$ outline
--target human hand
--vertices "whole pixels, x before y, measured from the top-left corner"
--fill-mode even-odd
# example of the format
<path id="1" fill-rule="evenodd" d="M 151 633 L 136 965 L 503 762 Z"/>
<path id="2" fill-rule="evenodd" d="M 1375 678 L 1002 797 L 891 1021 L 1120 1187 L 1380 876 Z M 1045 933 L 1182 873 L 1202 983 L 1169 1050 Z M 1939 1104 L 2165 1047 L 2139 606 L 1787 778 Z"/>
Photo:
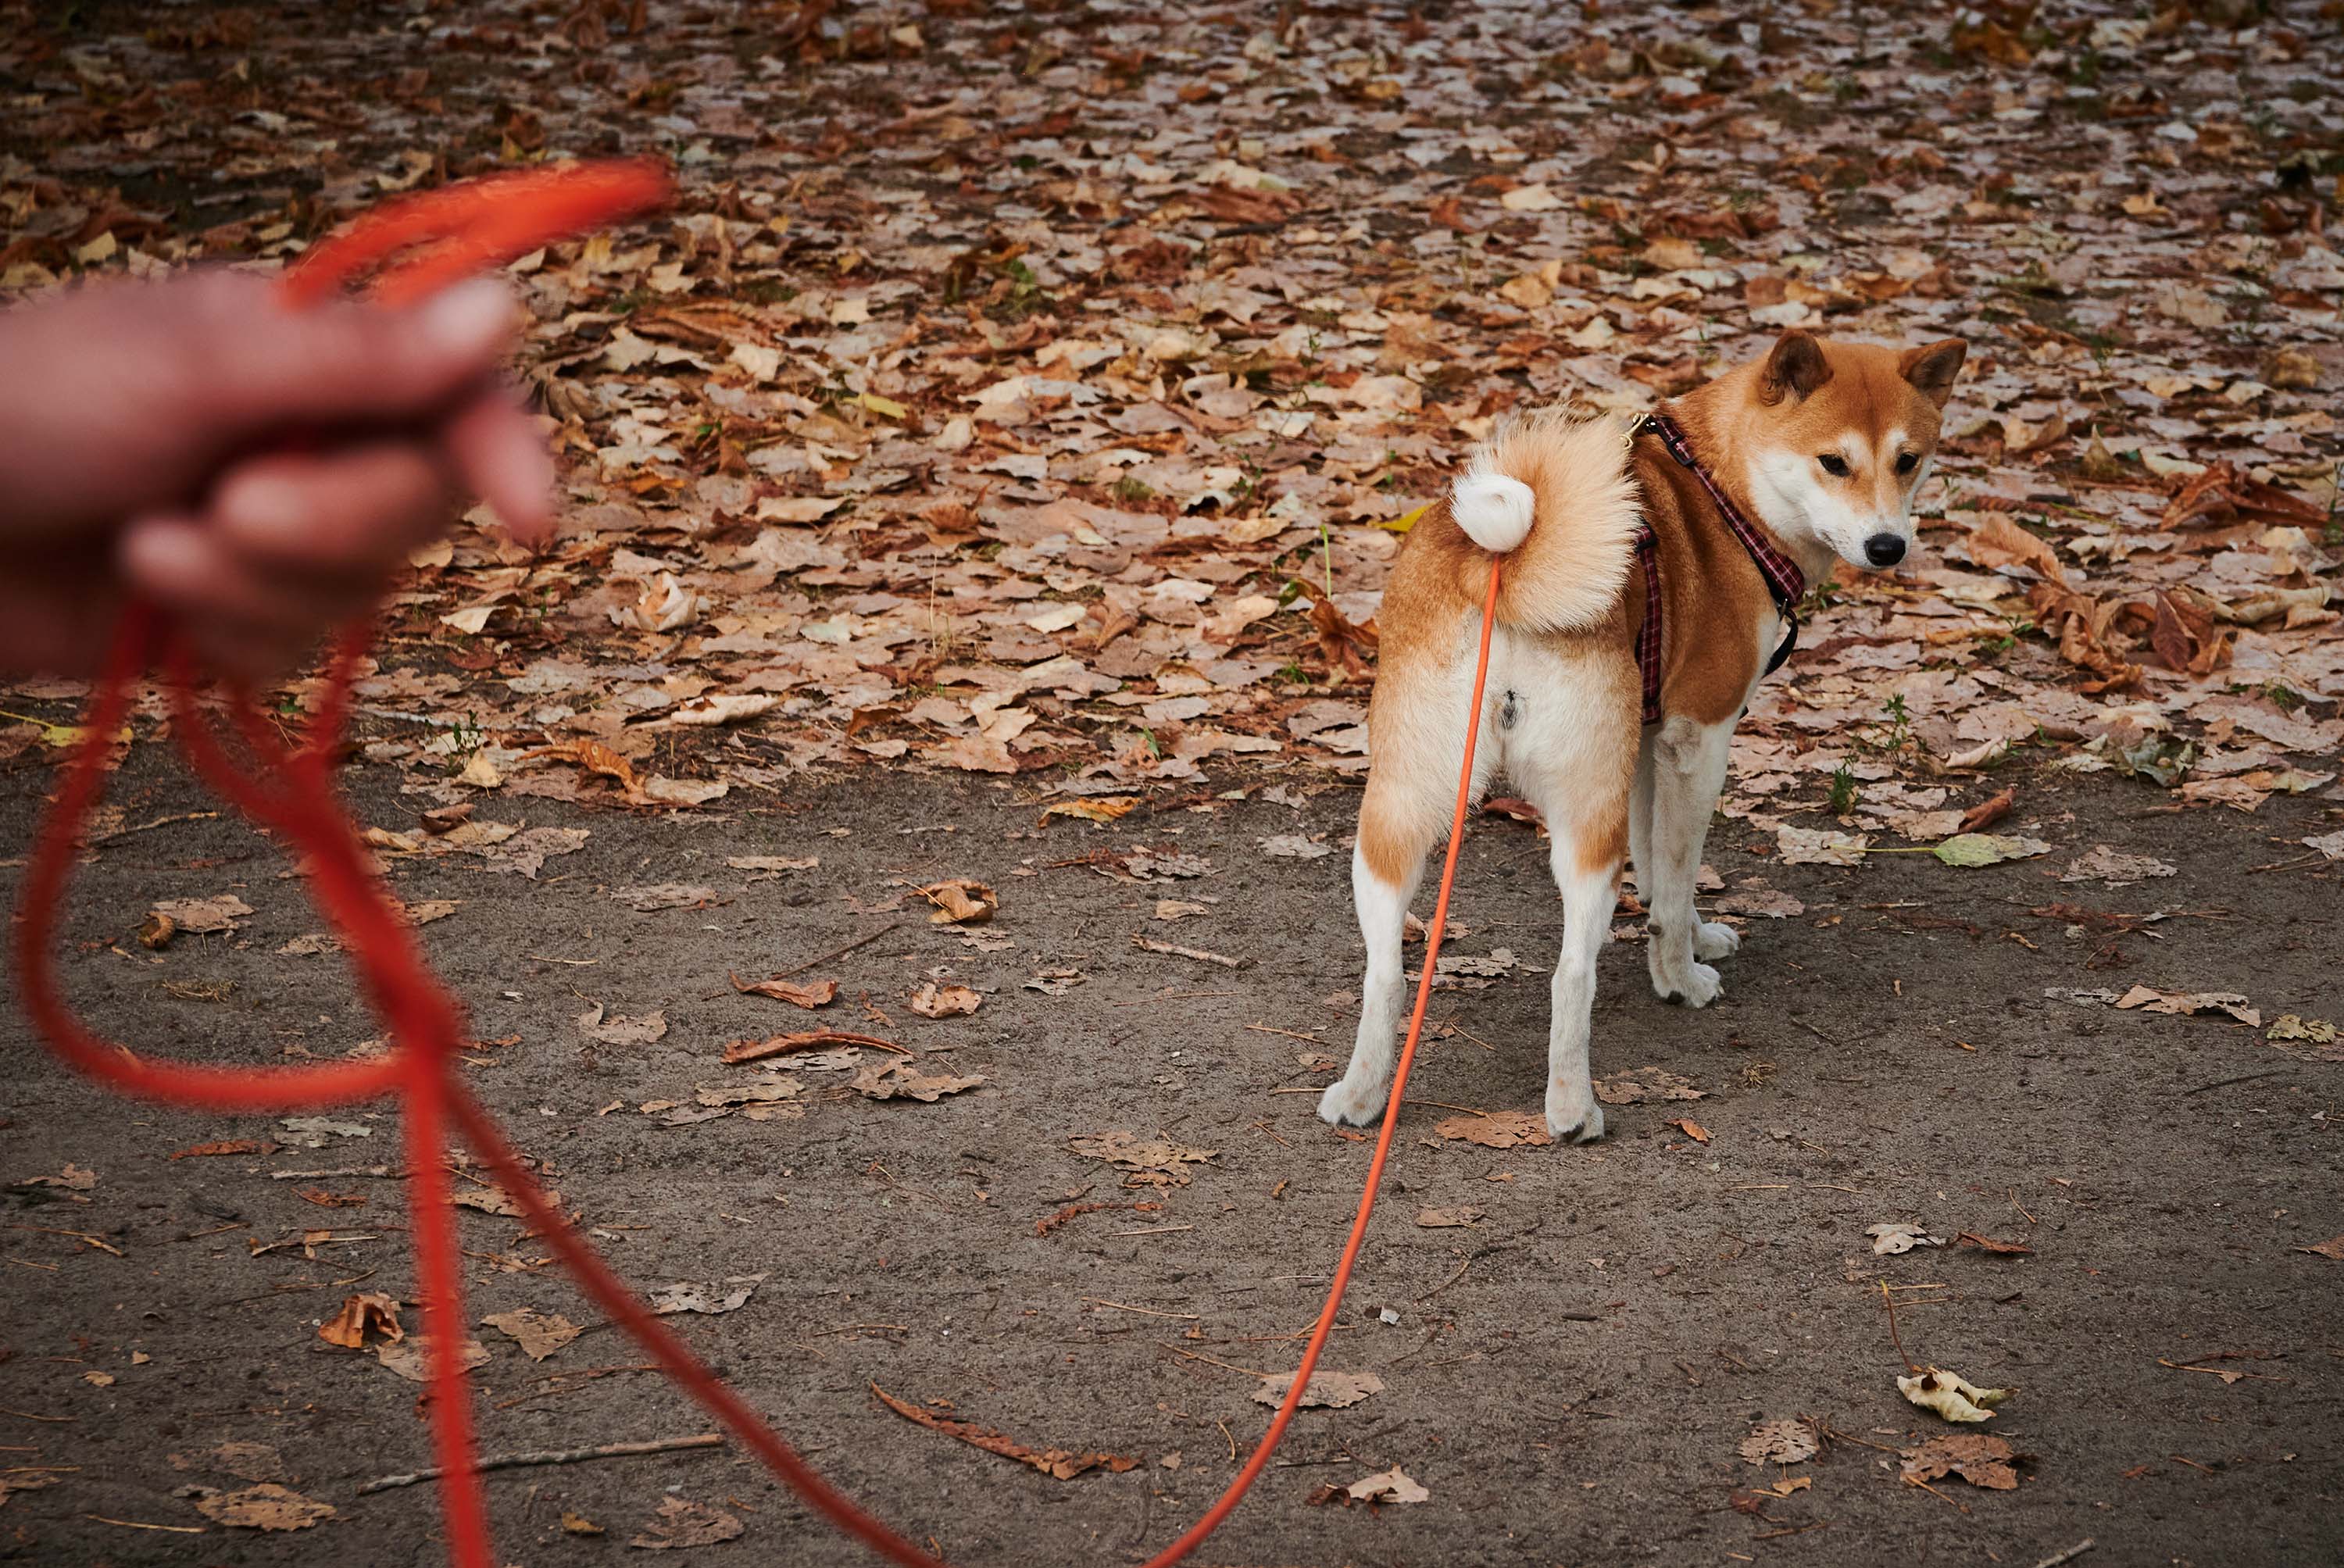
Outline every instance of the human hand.
<path id="1" fill-rule="evenodd" d="M 0 311 L 0 668 L 80 673 L 96 666 L 126 598 L 142 595 L 166 609 L 209 667 L 253 680 L 281 673 L 333 625 L 367 607 L 412 549 L 445 530 L 464 495 L 484 498 L 516 536 L 533 541 L 550 529 L 552 463 L 527 413 L 498 375 L 516 319 L 510 294 L 496 281 L 466 282 L 413 308 L 393 310 L 344 301 L 299 309 L 285 306 L 267 277 L 209 270 L 148 283 L 108 283 Z"/>

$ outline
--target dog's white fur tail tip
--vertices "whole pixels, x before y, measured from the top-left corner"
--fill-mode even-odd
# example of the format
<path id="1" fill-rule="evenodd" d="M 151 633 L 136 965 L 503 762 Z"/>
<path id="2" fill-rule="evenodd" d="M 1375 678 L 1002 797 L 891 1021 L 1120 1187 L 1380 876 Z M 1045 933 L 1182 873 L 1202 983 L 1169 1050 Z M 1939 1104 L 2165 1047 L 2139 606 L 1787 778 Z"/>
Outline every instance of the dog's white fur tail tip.
<path id="1" fill-rule="evenodd" d="M 1519 547 L 1530 532 L 1534 518 L 1534 494 L 1523 481 L 1500 474 L 1476 472 L 1460 477 L 1454 485 L 1451 504 L 1453 518 L 1475 544 L 1494 553 L 1504 554 Z"/>

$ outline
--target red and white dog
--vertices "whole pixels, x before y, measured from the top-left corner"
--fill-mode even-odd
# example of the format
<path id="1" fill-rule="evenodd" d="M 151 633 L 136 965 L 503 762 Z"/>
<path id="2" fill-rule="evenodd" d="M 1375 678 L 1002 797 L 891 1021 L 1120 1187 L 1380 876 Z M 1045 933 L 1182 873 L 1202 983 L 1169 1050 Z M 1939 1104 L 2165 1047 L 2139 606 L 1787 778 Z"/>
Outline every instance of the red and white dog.
<path id="1" fill-rule="evenodd" d="M 1560 411 L 1513 423 L 1480 449 L 1450 496 L 1419 521 L 1392 574 L 1379 612 L 1380 664 L 1369 713 L 1371 761 L 1353 859 L 1353 886 L 1367 956 L 1360 1022 L 1349 1067 L 1319 1102 L 1327 1121 L 1369 1126 L 1383 1112 L 1403 1007 L 1402 926 L 1427 856 L 1443 837 L 1459 772 L 1490 553 L 1506 554 L 1472 788 L 1502 774 L 1543 812 L 1564 906 L 1565 937 L 1553 974 L 1545 1117 L 1553 1137 L 1587 1141 L 1603 1133 L 1587 1049 L 1596 966 L 1629 855 L 1646 908 L 1649 976 L 1662 998 L 1698 1008 L 1720 994 L 1715 961 L 1736 951 L 1739 933 L 1695 916 L 1694 882 L 1734 727 L 1757 682 L 1788 649 L 1798 591 L 1838 558 L 1860 568 L 1894 566 L 1911 544 L 1910 500 L 1931 469 L 1944 408 L 1965 354 L 1960 339 L 1904 351 L 1790 332 L 1764 357 L 1697 389 L 1636 426 Z"/>

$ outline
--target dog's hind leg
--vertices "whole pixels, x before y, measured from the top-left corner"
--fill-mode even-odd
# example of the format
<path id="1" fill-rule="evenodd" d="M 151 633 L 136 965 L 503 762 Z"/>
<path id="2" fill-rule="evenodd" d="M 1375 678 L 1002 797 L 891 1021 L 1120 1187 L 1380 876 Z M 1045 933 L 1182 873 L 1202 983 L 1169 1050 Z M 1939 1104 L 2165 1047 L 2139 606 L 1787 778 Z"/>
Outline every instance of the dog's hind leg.
<path id="1" fill-rule="evenodd" d="M 1564 934 L 1551 979 L 1549 1056 L 1544 1107 L 1549 1131 L 1559 1140 L 1588 1141 L 1602 1136 L 1605 1118 L 1593 1093 L 1589 1049 L 1599 956 L 1608 942 L 1622 871 L 1629 848 L 1635 727 L 1632 706 L 1622 711 L 1618 700 L 1585 700 L 1565 710 L 1561 729 L 1539 754 L 1544 765 L 1526 771 L 1522 781 L 1544 815 L 1551 838 L 1551 867 L 1563 901 Z"/>
<path id="2" fill-rule="evenodd" d="M 1379 791 L 1371 778 L 1351 865 L 1356 910 L 1367 954 L 1359 1024 L 1351 1059 L 1344 1075 L 1325 1092 L 1318 1107 L 1320 1118 L 1337 1125 L 1370 1126 L 1381 1116 L 1394 1064 L 1396 1037 L 1404 1015 L 1403 933 L 1409 903 L 1420 879 L 1425 858 L 1438 833 L 1438 824 L 1418 821 L 1394 790 Z"/>

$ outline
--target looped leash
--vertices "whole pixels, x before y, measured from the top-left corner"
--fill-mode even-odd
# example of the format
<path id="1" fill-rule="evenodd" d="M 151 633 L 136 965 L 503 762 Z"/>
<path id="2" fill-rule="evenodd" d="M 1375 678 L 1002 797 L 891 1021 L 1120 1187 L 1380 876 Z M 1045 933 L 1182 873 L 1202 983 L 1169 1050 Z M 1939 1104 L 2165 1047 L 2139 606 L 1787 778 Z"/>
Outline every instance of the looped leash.
<path id="1" fill-rule="evenodd" d="M 14 955 L 26 1012 L 54 1050 L 73 1067 L 126 1094 L 217 1112 L 284 1112 L 399 1097 L 423 1330 L 429 1336 L 429 1417 L 451 1561 L 460 1568 L 495 1568 L 461 1348 L 465 1336 L 460 1255 L 445 1160 L 450 1131 L 470 1145 L 598 1307 L 651 1353 L 662 1370 L 834 1526 L 904 1568 L 937 1568 L 937 1558 L 892 1531 L 829 1484 L 630 1290 L 574 1229 L 455 1070 L 468 1031 L 461 1007 L 435 977 L 333 788 L 332 772 L 371 627 L 356 625 L 338 643 L 306 741 L 289 747 L 241 687 L 225 689 L 224 708 L 249 764 L 238 764 L 195 699 L 200 672 L 158 611 L 142 602 L 125 612 L 59 790 L 29 856 Z M 160 663 L 179 750 L 216 793 L 296 852 L 392 1044 L 381 1057 L 319 1066 L 228 1067 L 143 1056 L 88 1031 L 65 1001 L 54 964 L 56 927 L 84 830 L 101 796 L 141 673 Z M 288 303 L 309 304 L 376 268 L 375 298 L 402 303 L 549 242 L 663 205 L 672 187 L 660 168 L 616 163 L 503 176 L 449 187 L 382 208 L 308 252 L 283 283 Z M 1465 824 L 1501 574 L 1492 559 L 1454 815 L 1417 996 L 1357 1212 L 1324 1305 L 1286 1394 L 1258 1446 L 1219 1500 L 1144 1568 L 1172 1568 L 1217 1529 L 1260 1475 L 1300 1403 L 1330 1334 L 1368 1230 L 1427 1011 Z"/>
<path id="2" fill-rule="evenodd" d="M 1684 430 L 1669 414 L 1656 410 L 1638 422 L 1633 433 L 1654 435 L 1672 459 L 1692 473 L 1717 508 L 1723 522 L 1756 567 L 1786 630 L 1765 666 L 1761 676 L 1778 671 L 1795 649 L 1801 627 L 1797 608 L 1806 591 L 1805 574 L 1733 502 L 1697 457 Z M 1644 572 L 1646 612 L 1636 642 L 1642 689 L 1642 723 L 1653 723 L 1661 718 L 1662 629 L 1662 605 L 1656 537 L 1648 522 L 1641 528 L 1632 549 Z"/>

